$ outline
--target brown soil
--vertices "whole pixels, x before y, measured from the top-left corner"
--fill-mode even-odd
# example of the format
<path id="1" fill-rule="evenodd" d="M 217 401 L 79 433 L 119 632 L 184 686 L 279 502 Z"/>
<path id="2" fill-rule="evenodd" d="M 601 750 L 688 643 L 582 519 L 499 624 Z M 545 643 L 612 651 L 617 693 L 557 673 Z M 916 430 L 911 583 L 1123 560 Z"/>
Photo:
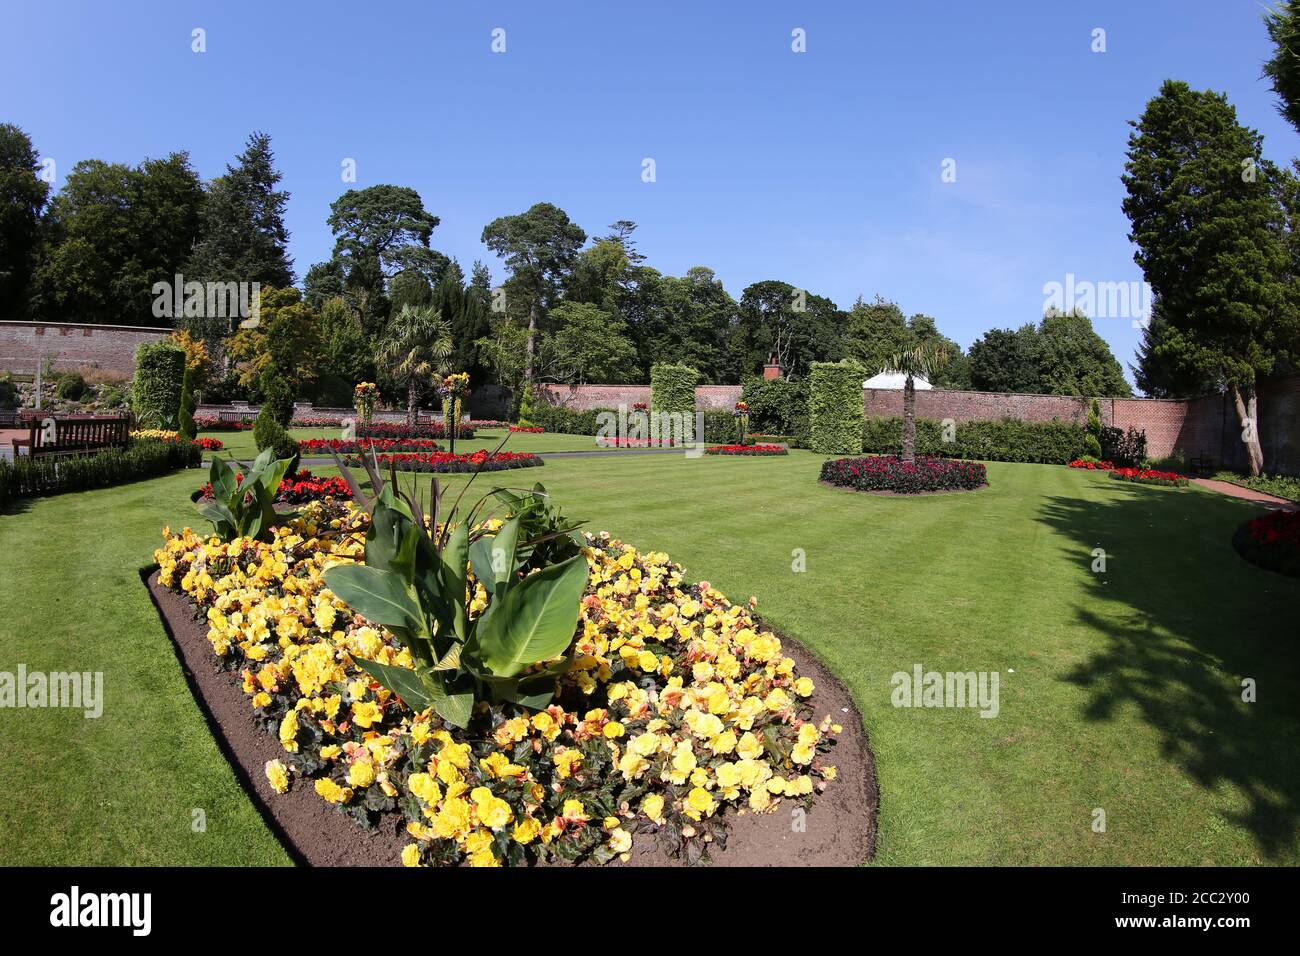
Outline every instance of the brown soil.
<path id="1" fill-rule="evenodd" d="M 937 490 L 908 493 L 898 492 L 887 490 L 864 490 L 836 484 L 828 481 L 819 479 L 818 483 L 824 487 L 855 494 L 860 494 L 893 497 L 914 497 L 968 493 L 983 491 L 989 487 L 987 483 L 977 488 Z"/>
<path id="2" fill-rule="evenodd" d="M 283 756 L 278 740 L 257 728 L 235 672 L 219 670 L 207 636 L 206 622 L 196 618 L 192 602 L 160 584 L 155 570 L 146 582 L 178 654 L 191 689 L 231 767 L 270 828 L 297 863 L 318 866 L 400 865 L 400 848 L 406 841 L 399 815 L 391 814 L 375 832 L 366 831 L 324 801 L 298 777 L 287 794 L 275 794 L 264 773 L 265 762 Z M 846 688 L 821 662 L 791 638 L 781 635 L 782 644 L 801 676 L 810 676 L 816 686 L 811 702 L 817 720 L 828 714 L 844 728 L 828 758 L 839 771 L 805 816 L 787 799 L 772 814 L 728 813 L 729 831 L 725 849 L 710 848 L 709 859 L 714 866 L 856 866 L 869 860 L 874 853 L 879 795 L 873 758 L 860 714 Z M 682 866 L 685 860 L 668 857 L 646 833 L 637 837 L 628 866 Z"/>

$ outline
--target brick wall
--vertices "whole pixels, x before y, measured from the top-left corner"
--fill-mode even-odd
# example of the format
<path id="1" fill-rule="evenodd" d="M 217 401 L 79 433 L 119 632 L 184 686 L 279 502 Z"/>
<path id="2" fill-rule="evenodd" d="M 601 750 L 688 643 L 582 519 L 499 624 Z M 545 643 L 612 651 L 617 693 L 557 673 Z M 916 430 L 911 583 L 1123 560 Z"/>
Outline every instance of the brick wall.
<path id="1" fill-rule="evenodd" d="M 106 325 L 0 321 L 0 370 L 33 375 L 45 356 L 52 357 L 55 370 L 95 367 L 129 374 L 133 371 L 135 349 L 139 344 L 155 341 L 170 334 L 171 329 Z"/>
<path id="2" fill-rule="evenodd" d="M 916 413 L 918 417 L 939 420 L 951 418 L 958 422 L 974 420 L 994 420 L 1008 417 L 1031 421 L 1050 421 L 1056 419 L 1075 422 L 1081 425 L 1086 422 L 1088 399 L 1066 396 L 980 392 L 934 389 L 916 391 Z M 868 417 L 898 417 L 902 416 L 903 394 L 902 389 L 864 389 L 865 412 Z"/>
<path id="3" fill-rule="evenodd" d="M 544 384 L 535 387 L 534 394 L 537 400 L 555 406 L 560 406 L 579 411 L 593 409 L 618 408 L 621 404 L 629 407 L 638 402 L 650 403 L 652 389 L 647 385 L 593 385 L 571 386 Z M 731 410 L 741 396 L 741 385 L 709 385 L 696 387 L 696 408 L 704 410 Z"/>

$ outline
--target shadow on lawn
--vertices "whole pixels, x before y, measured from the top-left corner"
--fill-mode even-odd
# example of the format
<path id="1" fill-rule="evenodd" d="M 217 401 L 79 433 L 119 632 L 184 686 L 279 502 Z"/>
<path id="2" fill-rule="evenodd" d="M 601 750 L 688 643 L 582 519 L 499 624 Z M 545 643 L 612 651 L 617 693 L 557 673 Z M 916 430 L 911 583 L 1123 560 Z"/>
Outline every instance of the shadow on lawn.
<path id="1" fill-rule="evenodd" d="M 1258 510 L 1238 501 L 1187 490 L 1137 487 L 1114 482 L 1103 500 L 1048 497 L 1040 520 L 1079 543 L 1080 567 L 1089 569 L 1093 547 L 1107 551 L 1107 574 L 1089 574 L 1094 605 L 1077 609 L 1078 621 L 1104 636 L 1107 644 L 1065 678 L 1090 692 L 1085 719 L 1108 722 L 1125 705 L 1136 708 L 1142 719 L 1160 734 L 1162 753 L 1206 789 L 1225 784 L 1238 788 L 1250 805 L 1246 812 L 1224 815 L 1253 834 L 1262 855 L 1272 860 L 1294 851 L 1300 826 L 1300 656 L 1295 643 L 1295 619 L 1300 606 L 1300 582 L 1256 568 L 1241 560 L 1229 542 L 1237 525 Z M 1258 683 L 1258 701 L 1243 703 L 1241 681 L 1249 676 Z"/>

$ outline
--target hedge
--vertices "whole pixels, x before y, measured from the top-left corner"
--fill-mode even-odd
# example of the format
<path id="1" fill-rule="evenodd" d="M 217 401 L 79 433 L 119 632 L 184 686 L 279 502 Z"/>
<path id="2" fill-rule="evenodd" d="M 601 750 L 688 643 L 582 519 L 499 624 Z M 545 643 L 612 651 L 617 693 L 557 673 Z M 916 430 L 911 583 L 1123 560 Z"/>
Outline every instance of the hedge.
<path id="1" fill-rule="evenodd" d="M 541 427 L 548 433 L 595 436 L 599 429 L 599 416 L 605 413 L 618 417 L 618 410 L 610 408 L 585 410 L 581 411 L 539 403 L 534 407 L 531 419 L 535 425 Z M 703 412 L 704 430 L 703 442 L 732 442 L 736 433 L 736 421 L 732 411 L 708 410 Z M 629 421 L 634 413 L 627 411 Z"/>
<path id="2" fill-rule="evenodd" d="M 695 411 L 695 389 L 700 377 L 699 372 L 691 367 L 678 364 L 656 364 L 651 367 L 651 396 L 650 409 L 656 412 L 691 413 Z"/>
<path id="3" fill-rule="evenodd" d="M 954 423 L 950 434 L 954 441 L 944 441 L 945 431 L 942 421 L 917 418 L 916 423 L 916 455 L 1013 462 L 1066 464 L 1086 454 L 1089 434 L 1074 424 L 1057 420 L 1049 422 L 1028 422 L 1010 418 L 998 420 L 978 420 Z M 866 452 L 893 455 L 901 453 L 901 418 L 874 418 L 867 419 L 863 432 L 863 447 Z"/>
<path id="4" fill-rule="evenodd" d="M 810 446 L 815 453 L 832 455 L 857 454 L 863 451 L 864 404 L 862 384 L 866 376 L 864 368 L 856 362 L 845 361 L 838 363 L 812 363 L 809 387 Z"/>
<path id="5" fill-rule="evenodd" d="M 105 487 L 164 474 L 179 468 L 196 467 L 201 464 L 202 452 L 198 445 L 187 441 L 166 441 L 147 439 L 132 441 L 126 449 L 114 448 L 87 455 L 71 456 L 18 456 L 13 462 L 0 458 L 0 510 L 4 510 L 14 499 Z"/>
<path id="6" fill-rule="evenodd" d="M 133 410 L 141 426 L 174 429 L 178 423 L 186 366 L 186 352 L 168 340 L 143 344 L 136 349 L 132 401 Z"/>
<path id="7" fill-rule="evenodd" d="M 744 383 L 741 397 L 750 407 L 750 432 L 762 434 L 794 435 L 806 432 L 808 427 L 808 381 L 783 379 L 768 380 L 753 378 Z"/>

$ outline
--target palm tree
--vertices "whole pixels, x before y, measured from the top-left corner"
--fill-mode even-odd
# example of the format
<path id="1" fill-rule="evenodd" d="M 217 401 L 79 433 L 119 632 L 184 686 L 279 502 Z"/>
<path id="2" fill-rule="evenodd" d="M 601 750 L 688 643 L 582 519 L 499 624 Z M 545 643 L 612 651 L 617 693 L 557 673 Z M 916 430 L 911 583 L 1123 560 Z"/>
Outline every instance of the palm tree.
<path id="1" fill-rule="evenodd" d="M 887 373 L 893 372 L 905 374 L 903 411 L 902 460 L 909 463 L 915 461 L 915 396 L 914 375 L 929 379 L 950 360 L 946 346 L 923 343 L 895 354 L 887 359 L 881 371 Z"/>
<path id="2" fill-rule="evenodd" d="M 407 391 L 407 424 L 414 427 L 417 412 L 419 384 L 437 371 L 440 364 L 450 356 L 453 347 L 450 326 L 438 310 L 429 307 L 406 304 L 391 321 L 379 344 L 376 357 L 380 365 L 388 367 L 391 375 L 400 384 L 405 384 Z"/>

